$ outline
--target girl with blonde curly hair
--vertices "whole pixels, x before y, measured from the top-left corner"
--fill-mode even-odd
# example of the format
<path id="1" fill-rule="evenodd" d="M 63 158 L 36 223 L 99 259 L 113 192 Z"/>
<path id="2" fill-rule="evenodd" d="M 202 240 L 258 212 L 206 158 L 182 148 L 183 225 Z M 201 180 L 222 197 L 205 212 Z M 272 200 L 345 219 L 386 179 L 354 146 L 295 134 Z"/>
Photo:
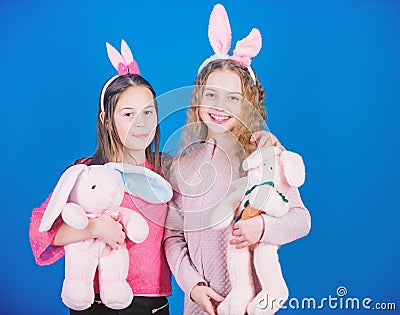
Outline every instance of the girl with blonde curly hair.
<path id="1" fill-rule="evenodd" d="M 264 104 L 264 91 L 256 75 L 250 66 L 251 57 L 257 55 L 261 47 L 261 37 L 257 29 L 253 29 L 249 36 L 238 42 L 232 56 L 226 55 L 230 47 L 230 34 L 223 25 L 227 20 L 226 12 L 221 5 L 216 5 L 210 19 L 209 36 L 211 44 L 216 54 L 206 60 L 202 65 L 195 81 L 190 105 L 187 112 L 187 122 L 183 130 L 179 154 L 173 159 L 168 176 L 175 193 L 173 200 L 170 204 L 166 222 L 164 245 L 166 256 L 172 272 L 185 295 L 184 314 L 216 314 L 218 304 L 222 302 L 231 289 L 227 265 L 227 246 L 235 246 L 238 250 L 260 242 L 281 245 L 288 243 L 308 234 L 310 227 L 310 215 L 301 200 L 298 189 L 294 188 L 288 197 L 290 201 L 289 212 L 280 218 L 271 217 L 265 214 L 259 215 L 246 220 L 241 220 L 222 229 L 213 228 L 212 211 L 229 193 L 234 181 L 246 175 L 241 166 L 243 160 L 260 146 L 274 145 L 283 148 L 275 136 L 264 130 L 267 113 Z"/>

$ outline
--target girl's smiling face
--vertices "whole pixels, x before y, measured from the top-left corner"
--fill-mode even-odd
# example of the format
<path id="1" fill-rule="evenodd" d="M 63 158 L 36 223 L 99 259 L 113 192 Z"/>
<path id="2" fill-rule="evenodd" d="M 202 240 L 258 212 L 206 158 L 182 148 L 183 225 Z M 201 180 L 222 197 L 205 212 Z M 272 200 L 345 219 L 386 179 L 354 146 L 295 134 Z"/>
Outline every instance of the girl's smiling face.
<path id="1" fill-rule="evenodd" d="M 242 104 L 242 93 L 241 80 L 238 74 L 229 70 L 217 70 L 209 74 L 201 100 L 201 104 L 199 110 L 199 115 L 202 121 L 207 125 L 209 136 L 213 136 L 227 132 L 232 131 L 241 112 Z"/>
<path id="2" fill-rule="evenodd" d="M 155 134 L 157 123 L 157 115 L 153 95 L 147 87 L 143 86 L 137 86 L 129 88 L 121 94 L 115 107 L 114 120 L 117 132 L 120 139 L 124 146 L 124 150 L 127 150 L 130 154 L 136 158 L 145 154 L 145 150 L 151 143 Z"/>

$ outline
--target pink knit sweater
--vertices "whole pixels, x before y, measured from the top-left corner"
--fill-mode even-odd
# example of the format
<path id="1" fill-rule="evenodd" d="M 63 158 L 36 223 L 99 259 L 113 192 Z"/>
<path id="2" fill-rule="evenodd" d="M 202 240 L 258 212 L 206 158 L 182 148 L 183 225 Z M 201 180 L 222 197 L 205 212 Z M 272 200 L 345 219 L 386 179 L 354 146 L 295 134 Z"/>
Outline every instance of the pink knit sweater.
<path id="1" fill-rule="evenodd" d="M 230 165 L 238 163 L 222 153 L 218 148 L 214 150 L 211 144 L 203 143 L 196 154 L 180 162 L 179 167 L 174 170 L 170 180 L 176 193 L 170 205 L 167 217 L 164 244 L 169 265 L 179 285 L 185 293 L 184 315 L 205 314 L 190 298 L 190 293 L 193 287 L 199 282 L 204 281 L 220 295 L 225 296 L 230 292 L 230 285 L 226 262 L 226 253 L 228 242 L 231 237 L 232 225 L 225 229 L 219 230 L 210 226 L 210 218 L 213 209 L 229 191 L 231 180 L 239 177 L 238 172 Z M 309 213 L 301 201 L 298 189 L 294 188 L 286 195 L 290 201 L 290 210 L 284 217 L 278 218 L 262 215 L 265 222 L 265 231 L 261 241 L 277 245 L 285 244 L 307 235 L 310 229 L 311 221 Z"/>
<path id="2" fill-rule="evenodd" d="M 121 206 L 132 210 L 141 213 L 146 220 L 149 226 L 149 236 L 145 241 L 139 244 L 134 243 L 126 238 L 126 243 L 129 254 L 130 262 L 127 280 L 133 291 L 134 295 L 149 296 L 166 296 L 171 295 L 171 275 L 165 257 L 162 245 L 162 241 L 164 230 L 164 225 L 167 209 L 167 204 L 156 205 L 151 204 L 125 193 Z M 62 224 L 62 219 L 58 218 L 51 229 L 47 232 L 41 233 L 38 231 L 41 219 L 51 196 L 38 208 L 34 208 L 31 218 L 29 233 L 32 250 L 37 264 L 42 265 L 47 265 L 53 263 L 61 258 L 64 254 L 64 248 L 51 245 L 55 235 Z M 94 283 L 95 291 L 98 292 L 97 275 Z M 150 167 L 146 162 L 145 166 Z"/>

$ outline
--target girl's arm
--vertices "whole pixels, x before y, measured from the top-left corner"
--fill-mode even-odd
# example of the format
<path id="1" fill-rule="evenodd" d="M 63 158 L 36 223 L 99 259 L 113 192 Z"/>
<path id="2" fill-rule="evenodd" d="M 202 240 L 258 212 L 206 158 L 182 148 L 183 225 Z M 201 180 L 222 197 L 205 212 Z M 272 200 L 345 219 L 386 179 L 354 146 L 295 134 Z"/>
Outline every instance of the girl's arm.
<path id="1" fill-rule="evenodd" d="M 199 283 L 206 283 L 202 276 L 198 273 L 191 260 L 183 229 L 183 212 L 177 207 L 176 200 L 177 196 L 171 201 L 169 203 L 169 207 L 165 227 L 165 231 L 163 243 L 167 260 L 171 270 L 178 284 L 185 293 L 189 296 L 193 288 Z"/>
<path id="2" fill-rule="evenodd" d="M 170 202 L 166 223 L 164 241 L 164 247 L 168 263 L 173 274 L 178 284 L 184 292 L 186 296 L 190 297 L 193 301 L 197 303 L 202 310 L 208 314 L 215 315 L 214 307 L 211 301 L 211 299 L 222 303 L 223 297 L 217 294 L 214 290 L 207 286 L 207 283 L 197 271 L 191 260 L 184 234 L 183 227 L 183 213 L 177 205 L 176 198 Z"/>
<path id="3" fill-rule="evenodd" d="M 308 234 L 311 228 L 311 217 L 309 212 L 302 202 L 298 188 L 294 187 L 291 187 L 287 194 L 289 200 L 290 206 L 288 213 L 281 217 L 277 218 L 263 214 L 262 216 L 264 220 L 264 226 L 265 226 L 263 235 L 260 241 L 276 245 L 283 245 L 296 240 L 305 236 Z"/>
<path id="4" fill-rule="evenodd" d="M 33 209 L 30 221 L 29 234 L 32 251 L 36 262 L 39 265 L 47 265 L 53 263 L 59 259 L 64 255 L 64 251 L 63 247 L 57 246 L 52 244 L 53 240 L 63 223 L 62 218 L 57 218 L 52 227 L 49 231 L 41 233 L 39 231 L 39 226 L 45 210 L 50 199 L 51 194 L 44 203 L 40 207 Z"/>
<path id="5" fill-rule="evenodd" d="M 117 222 L 107 214 L 103 215 L 95 219 L 91 219 L 87 228 L 81 230 L 77 230 L 65 224 L 60 217 L 56 219 L 51 229 L 46 232 L 39 232 L 40 223 L 51 196 L 51 194 L 44 203 L 39 207 L 34 209 L 31 216 L 29 232 L 30 241 L 35 260 L 38 265 L 46 265 L 54 263 L 64 255 L 64 250 L 63 246 L 75 242 L 83 241 L 92 238 L 99 238 L 114 248 L 117 248 L 119 243 L 122 243 L 125 237 L 121 224 Z"/>
<path id="6" fill-rule="evenodd" d="M 118 244 L 122 244 L 125 239 L 125 234 L 122 229 L 122 225 L 109 215 L 107 213 L 96 218 L 90 219 L 88 225 L 85 229 L 80 230 L 73 228 L 68 225 L 63 223 L 55 235 L 53 240 L 52 245 L 60 246 L 67 245 L 71 243 L 79 242 L 94 238 L 100 239 L 109 245 L 114 249 L 118 249 Z"/>

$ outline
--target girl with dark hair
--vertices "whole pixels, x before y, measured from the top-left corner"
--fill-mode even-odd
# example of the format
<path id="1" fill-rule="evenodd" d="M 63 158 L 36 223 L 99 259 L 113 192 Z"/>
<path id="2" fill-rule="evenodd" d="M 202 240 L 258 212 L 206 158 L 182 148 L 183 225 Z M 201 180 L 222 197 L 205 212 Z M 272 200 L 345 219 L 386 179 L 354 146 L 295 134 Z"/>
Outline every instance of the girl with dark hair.
<path id="1" fill-rule="evenodd" d="M 40 233 L 39 226 L 50 197 L 38 208 L 33 209 L 30 227 L 30 241 L 36 262 L 40 265 L 47 265 L 55 262 L 64 255 L 64 246 L 68 244 L 98 238 L 114 249 L 125 242 L 129 253 L 129 269 L 127 279 L 134 296 L 132 303 L 127 308 L 120 310 L 111 309 L 102 304 L 100 297 L 97 293 L 91 307 L 85 310 L 70 310 L 70 314 L 122 314 L 143 315 L 147 314 L 168 315 L 169 311 L 167 296 L 171 295 L 171 275 L 163 252 L 162 243 L 167 204 L 150 204 L 125 192 L 121 206 L 143 214 L 143 210 L 151 215 L 144 215 L 149 227 L 149 235 L 145 241 L 139 244 L 134 243 L 127 238 L 121 224 L 109 214 L 103 214 L 95 218 L 90 219 L 87 228 L 80 230 L 74 229 L 58 218 L 49 231 Z M 107 44 L 108 54 L 112 64 L 118 70 L 118 74 L 107 81 L 103 87 L 100 97 L 97 118 L 97 148 L 92 158 L 79 159 L 75 164 L 104 164 L 110 162 L 141 165 L 160 174 L 160 168 L 158 112 L 155 92 L 151 85 L 139 74 L 139 69 L 131 54 L 128 46 L 122 41 L 121 50 L 125 56 L 119 54 L 111 45 Z M 96 274 L 94 284 L 95 293 L 99 292 L 98 278 Z"/>

